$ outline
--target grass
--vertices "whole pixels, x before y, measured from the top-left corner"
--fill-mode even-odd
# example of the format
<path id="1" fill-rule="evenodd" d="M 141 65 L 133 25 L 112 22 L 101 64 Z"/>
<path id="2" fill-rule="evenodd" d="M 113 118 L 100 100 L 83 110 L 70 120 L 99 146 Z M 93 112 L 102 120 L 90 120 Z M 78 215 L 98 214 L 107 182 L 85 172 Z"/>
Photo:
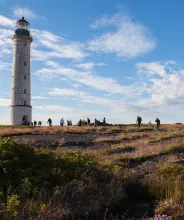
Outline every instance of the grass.
<path id="1" fill-rule="evenodd" d="M 109 137 L 111 136 L 101 137 L 97 138 L 95 141 L 99 143 L 107 143 L 111 142 L 112 143 L 116 143 L 124 141 L 130 141 L 139 139 L 144 138 L 149 136 L 147 134 L 131 133 L 130 134 L 124 133 L 125 134 L 120 133 L 122 134 L 115 136 L 113 136 Z"/>
<path id="2" fill-rule="evenodd" d="M 174 132 L 170 132 L 172 133 L 168 133 L 164 134 L 166 133 L 159 135 L 160 136 L 149 141 L 150 144 L 155 143 L 162 141 L 170 140 L 173 139 L 177 138 L 184 137 L 184 132 L 180 133 L 182 132 L 176 132 L 178 133 Z"/>
<path id="3" fill-rule="evenodd" d="M 1 138 L 0 143 L 0 186 L 8 186 L 7 195 L 0 191 L 0 219 L 84 219 L 126 219 L 130 218 L 137 219 L 143 218 L 143 216 L 152 217 L 156 214 L 167 214 L 173 216 L 174 219 L 184 219 L 184 168 L 183 164 L 184 146 L 184 138 L 183 140 L 184 129 L 184 125 L 163 125 L 158 133 L 153 125 L 145 125 L 139 130 L 134 126 L 82 127 L 39 127 L 30 128 L 14 127 L 0 127 L 0 134 Z M 52 134 L 52 141 L 57 137 L 61 138 L 57 148 L 48 147 L 39 146 L 39 139 L 36 146 L 33 141 L 22 143 L 20 138 L 24 139 L 26 134 L 31 134 L 31 139 L 47 134 Z M 77 145 L 73 146 L 74 142 L 83 143 L 84 146 Z M 88 147 L 88 143 L 94 144 Z M 12 141 L 17 138 L 17 142 Z M 64 145 L 67 141 L 68 145 Z"/>
<path id="4" fill-rule="evenodd" d="M 156 172 L 152 174 L 150 178 L 143 181 L 149 185 L 150 190 L 150 194 L 154 196 L 155 198 L 159 200 L 155 212 L 158 213 L 168 213 L 166 214 L 171 215 L 177 219 L 181 219 L 183 218 L 184 208 L 184 188 L 183 181 L 184 167 L 176 164 L 160 163 L 157 167 Z"/>
<path id="5" fill-rule="evenodd" d="M 104 170 L 94 161 L 88 156 L 79 151 L 73 152 L 69 150 L 53 152 L 51 150 L 39 149 L 34 149 L 28 146 L 21 145 L 6 139 L 1 142 L 0 149 L 2 172 L 3 177 L 0 181 L 1 186 L 7 184 L 10 191 L 7 199 L 8 204 L 10 202 L 12 207 L 8 211 L 7 207 L 2 208 L 1 212 L 3 217 L 8 219 L 14 217 L 31 219 L 35 216 L 39 219 L 44 217 L 47 214 L 40 212 L 40 205 L 46 209 L 50 209 L 50 218 L 58 216 L 69 217 L 72 209 L 72 215 L 82 215 L 83 213 L 97 211 L 103 208 L 110 200 L 112 206 L 125 196 L 123 192 L 123 186 L 121 186 L 121 178 L 116 176 L 112 173 Z M 34 216 L 32 214 L 28 215 L 30 210 L 35 203 L 37 208 L 34 212 Z M 19 213 L 19 208 L 24 209 L 24 212 Z M 118 188 L 115 187 L 119 181 Z M 13 204 L 11 200 L 17 200 L 13 202 Z M 99 204 L 95 204 L 97 200 Z M 2 195 L 0 200 L 3 200 Z"/>

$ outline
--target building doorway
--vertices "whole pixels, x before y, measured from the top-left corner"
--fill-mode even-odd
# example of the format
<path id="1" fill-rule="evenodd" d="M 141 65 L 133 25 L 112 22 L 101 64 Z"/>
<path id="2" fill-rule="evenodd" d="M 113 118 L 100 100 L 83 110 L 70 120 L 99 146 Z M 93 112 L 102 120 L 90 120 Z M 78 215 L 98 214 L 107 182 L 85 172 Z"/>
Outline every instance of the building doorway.
<path id="1" fill-rule="evenodd" d="M 26 115 L 24 115 L 22 119 L 22 125 L 28 125 L 28 116 Z"/>

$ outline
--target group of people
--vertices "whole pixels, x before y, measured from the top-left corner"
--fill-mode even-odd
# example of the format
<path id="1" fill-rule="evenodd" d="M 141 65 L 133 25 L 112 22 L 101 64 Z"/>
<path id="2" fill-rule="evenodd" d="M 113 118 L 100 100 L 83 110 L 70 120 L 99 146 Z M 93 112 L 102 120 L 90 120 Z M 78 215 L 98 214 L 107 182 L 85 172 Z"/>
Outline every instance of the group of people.
<path id="1" fill-rule="evenodd" d="M 88 126 L 91 125 L 95 124 L 93 125 L 96 127 L 98 125 L 105 125 L 106 124 L 106 120 L 104 116 L 103 122 L 98 121 L 95 117 L 94 123 L 93 122 L 92 124 L 90 120 L 88 117 L 85 123 L 87 123 Z M 65 123 L 63 118 L 61 118 L 60 122 L 60 126 L 62 126 L 63 127 Z M 83 121 L 80 119 L 77 124 L 77 126 L 80 126 L 78 127 L 82 126 Z M 67 125 L 69 125 L 67 126 L 72 125 L 72 123 L 71 119 L 69 120 L 67 120 Z"/>
<path id="2" fill-rule="evenodd" d="M 42 125 L 42 121 L 37 121 L 39 122 L 35 121 L 32 123 L 31 122 L 31 126 L 34 126 L 32 125 L 37 126 L 37 123 L 39 127 L 40 126 Z M 49 118 L 47 122 L 49 125 L 50 126 L 52 126 L 52 120 Z"/>
<path id="3" fill-rule="evenodd" d="M 32 122 L 24 121 L 23 119 L 22 123 L 23 127 L 24 125 L 29 126 L 37 126 L 37 123 L 39 127 L 40 126 L 42 125 L 42 121 L 37 121 L 39 122 L 36 121 Z"/>
<path id="4" fill-rule="evenodd" d="M 32 124 L 33 127 L 33 125 L 36 126 L 37 126 L 37 123 L 39 127 L 40 126 L 42 125 L 42 121 L 38 121 L 38 124 L 37 121 L 33 121 L 35 122 L 30 124 Z"/>
<path id="5" fill-rule="evenodd" d="M 60 122 L 60 126 L 62 126 L 63 127 L 65 123 L 63 118 L 61 118 Z M 67 119 L 67 123 L 68 127 L 70 125 L 72 125 L 72 122 L 70 118 L 68 121 Z"/>
<path id="6" fill-rule="evenodd" d="M 96 127 L 98 125 L 105 125 L 106 123 L 106 118 L 104 116 L 103 121 L 103 122 L 98 121 L 95 117 L 94 127 L 95 126 Z"/>
<path id="7" fill-rule="evenodd" d="M 137 120 L 138 128 L 139 129 L 141 125 L 142 119 L 140 116 L 137 116 Z M 160 119 L 156 118 L 155 123 L 156 121 L 157 130 L 161 129 L 160 128 Z"/>
<path id="8" fill-rule="evenodd" d="M 86 120 L 88 126 L 91 125 L 95 125 L 93 126 L 97 127 L 97 125 L 106 125 L 106 118 L 104 117 L 102 122 L 98 121 L 95 117 L 94 123 L 91 123 L 91 122 L 89 118 L 87 118 L 87 122 Z M 137 116 L 137 121 L 136 121 L 138 125 L 138 130 L 140 127 L 142 122 L 142 118 L 139 116 Z M 156 121 L 157 130 L 161 129 L 160 128 L 160 119 L 156 118 L 155 123 Z M 62 126 L 63 127 L 65 123 L 63 118 L 61 118 L 60 122 L 60 126 Z M 52 126 L 52 120 L 50 117 L 47 122 L 48 125 L 49 123 L 49 126 Z M 70 118 L 68 121 L 67 119 L 67 126 L 72 125 L 72 122 Z M 37 121 L 34 121 L 34 124 L 33 122 L 29 123 L 33 126 L 37 126 Z M 84 122 L 80 119 L 78 123 L 77 124 L 78 126 L 82 126 L 82 122 Z M 38 121 L 38 126 L 41 126 L 42 125 L 42 121 Z M 24 121 L 23 125 L 27 125 Z"/>
<path id="9" fill-rule="evenodd" d="M 29 125 L 33 126 L 37 126 L 37 123 L 39 127 L 40 126 L 42 125 L 42 121 L 37 121 L 39 122 L 35 121 L 33 123 L 32 121 Z M 50 126 L 52 126 L 52 120 L 49 118 L 47 122 L 49 125 Z"/>

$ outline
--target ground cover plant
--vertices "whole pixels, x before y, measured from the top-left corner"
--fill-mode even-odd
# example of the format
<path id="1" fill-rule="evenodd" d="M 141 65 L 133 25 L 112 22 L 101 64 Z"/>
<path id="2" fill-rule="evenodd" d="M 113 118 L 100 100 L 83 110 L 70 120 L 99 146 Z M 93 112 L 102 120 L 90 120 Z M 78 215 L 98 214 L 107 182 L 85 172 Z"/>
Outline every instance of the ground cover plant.
<path id="1" fill-rule="evenodd" d="M 184 219 L 184 125 L 162 125 L 160 131 L 156 130 L 154 125 L 145 125 L 138 130 L 136 126 L 122 126 L 118 126 L 98 127 L 97 128 L 84 126 L 80 127 L 75 126 L 57 127 L 10 127 L 4 126 L 0 127 L 0 218 L 5 220 L 14 219 L 121 219 L 154 219 L 156 215 L 165 215 L 172 216 L 172 219 Z"/>

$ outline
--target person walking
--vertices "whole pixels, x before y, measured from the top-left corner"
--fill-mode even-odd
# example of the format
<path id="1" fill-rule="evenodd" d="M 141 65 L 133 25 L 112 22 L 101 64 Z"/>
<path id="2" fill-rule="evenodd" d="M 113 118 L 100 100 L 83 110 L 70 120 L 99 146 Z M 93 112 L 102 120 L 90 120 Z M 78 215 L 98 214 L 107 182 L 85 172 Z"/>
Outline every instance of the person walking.
<path id="1" fill-rule="evenodd" d="M 62 128 L 64 124 L 64 120 L 63 117 L 60 121 L 60 126 L 62 126 Z"/>
<path id="2" fill-rule="evenodd" d="M 106 123 L 106 118 L 104 117 L 103 121 L 103 125 L 107 124 Z"/>
<path id="3" fill-rule="evenodd" d="M 78 123 L 78 126 L 82 126 L 82 120 L 80 119 Z"/>
<path id="4" fill-rule="evenodd" d="M 98 123 L 96 118 L 95 117 L 94 125 L 96 128 Z"/>
<path id="5" fill-rule="evenodd" d="M 41 126 L 42 125 L 42 121 L 39 121 L 38 124 L 38 126 Z"/>
<path id="6" fill-rule="evenodd" d="M 137 117 L 138 128 L 139 130 L 142 120 L 142 118 L 138 116 Z"/>
<path id="7" fill-rule="evenodd" d="M 49 118 L 47 122 L 48 124 L 49 122 L 49 126 L 52 126 L 52 120 Z"/>
<path id="8" fill-rule="evenodd" d="M 157 128 L 158 131 L 160 128 L 160 121 L 157 117 L 155 121 L 156 122 Z"/>
<path id="9" fill-rule="evenodd" d="M 90 120 L 91 119 L 87 118 L 87 123 L 88 127 L 90 124 Z"/>

